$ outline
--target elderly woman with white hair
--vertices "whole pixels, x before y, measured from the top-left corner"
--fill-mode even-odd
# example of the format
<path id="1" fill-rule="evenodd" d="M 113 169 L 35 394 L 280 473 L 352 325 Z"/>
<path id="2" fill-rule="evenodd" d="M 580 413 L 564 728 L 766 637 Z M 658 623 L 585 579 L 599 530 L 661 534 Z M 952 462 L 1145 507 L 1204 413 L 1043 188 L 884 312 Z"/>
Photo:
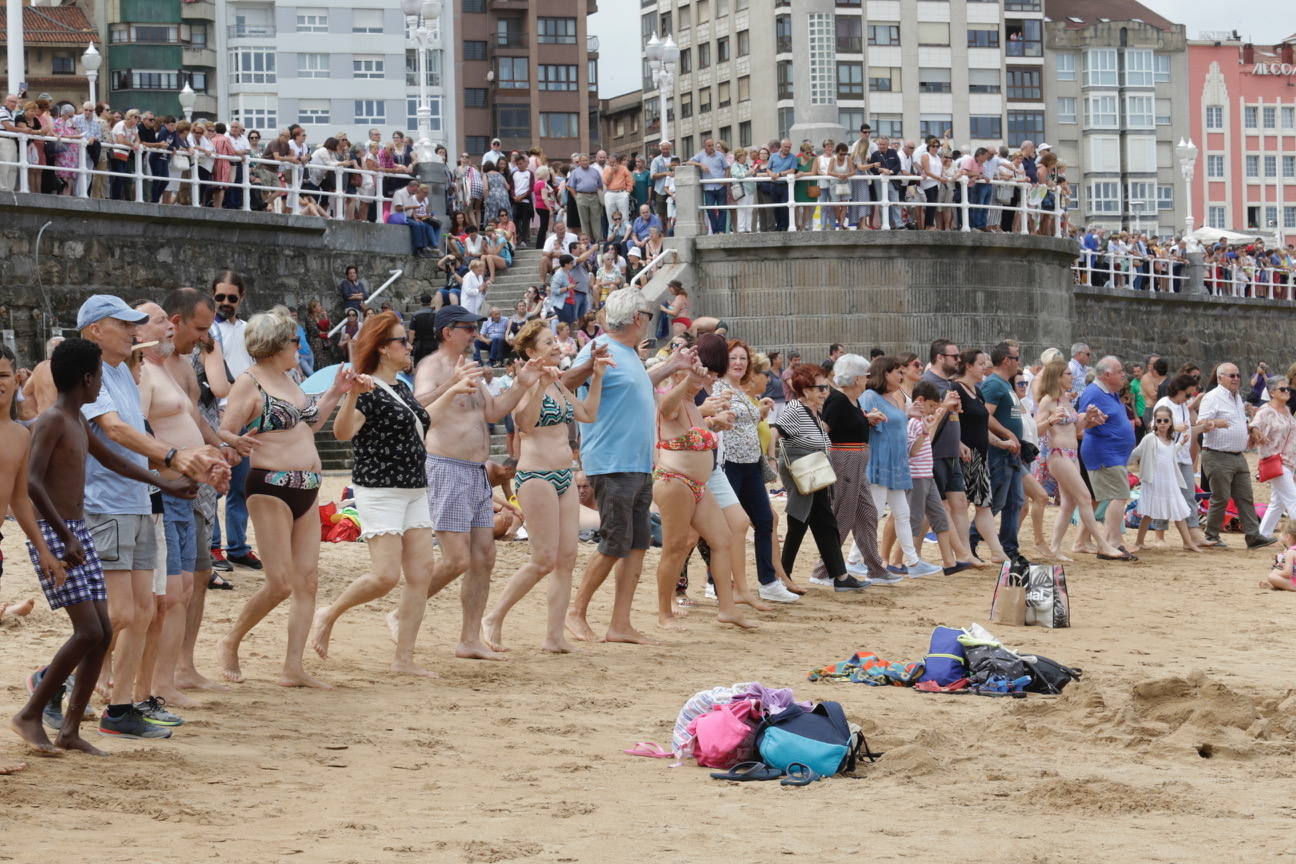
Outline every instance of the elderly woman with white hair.
<path id="1" fill-rule="evenodd" d="M 269 612 L 290 597 L 287 651 L 279 685 L 288 686 L 330 687 L 305 672 L 302 660 L 314 613 L 317 589 L 320 525 L 316 502 L 321 481 L 321 462 L 313 436 L 325 425 L 341 397 L 352 389 L 354 377 L 350 369 L 342 369 L 322 398 L 308 397 L 288 374 L 298 366 L 298 327 L 288 310 L 278 306 L 272 311 L 252 316 L 244 330 L 244 345 L 254 364 L 233 383 L 220 428 L 237 435 L 247 429 L 260 442 L 251 455 L 251 468 L 246 479 L 246 501 L 257 535 L 267 541 L 260 544 L 265 580 L 240 613 L 231 631 L 218 644 L 218 660 L 223 677 L 235 683 L 244 681 L 238 657 L 241 641 Z"/>

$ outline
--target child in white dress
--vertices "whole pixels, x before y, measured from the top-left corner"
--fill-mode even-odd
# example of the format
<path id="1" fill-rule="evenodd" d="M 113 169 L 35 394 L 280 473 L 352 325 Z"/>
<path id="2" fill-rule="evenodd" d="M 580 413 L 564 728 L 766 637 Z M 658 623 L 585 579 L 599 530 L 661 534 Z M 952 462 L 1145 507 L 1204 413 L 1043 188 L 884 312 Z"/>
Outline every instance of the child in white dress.
<path id="1" fill-rule="evenodd" d="M 1173 415 L 1168 407 L 1162 406 L 1154 410 L 1152 433 L 1145 436 L 1130 456 L 1130 464 L 1137 463 L 1140 479 L 1140 495 L 1135 509 L 1141 518 L 1134 551 L 1141 551 L 1148 528 L 1153 519 L 1172 521 L 1179 532 L 1186 550 L 1201 552 L 1189 532 L 1185 521 L 1191 512 L 1181 490 L 1184 481 L 1177 464 L 1177 451 L 1187 430 L 1175 427 Z"/>

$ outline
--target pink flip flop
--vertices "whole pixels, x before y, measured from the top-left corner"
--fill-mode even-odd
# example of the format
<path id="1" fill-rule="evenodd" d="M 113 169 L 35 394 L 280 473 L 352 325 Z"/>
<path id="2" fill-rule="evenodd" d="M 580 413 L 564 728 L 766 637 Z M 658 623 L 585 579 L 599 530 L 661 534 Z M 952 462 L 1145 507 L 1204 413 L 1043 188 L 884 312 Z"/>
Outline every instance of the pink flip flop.
<path id="1" fill-rule="evenodd" d="M 621 751 L 628 755 L 652 758 L 675 758 L 672 752 L 665 750 L 659 745 L 653 742 L 639 742 L 631 748 Z"/>

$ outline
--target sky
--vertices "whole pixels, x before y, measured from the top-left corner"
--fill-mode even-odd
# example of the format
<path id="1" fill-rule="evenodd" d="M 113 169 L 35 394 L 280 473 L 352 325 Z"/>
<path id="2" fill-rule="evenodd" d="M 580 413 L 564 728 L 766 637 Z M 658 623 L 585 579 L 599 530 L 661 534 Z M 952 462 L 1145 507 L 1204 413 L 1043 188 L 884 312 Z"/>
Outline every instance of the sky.
<path id="1" fill-rule="evenodd" d="M 1172 21 L 1185 24 L 1189 38 L 1196 38 L 1200 31 L 1237 30 L 1242 36 L 1260 44 L 1272 44 L 1296 32 L 1296 4 L 1288 0 L 1247 0 L 1236 5 L 1229 4 L 1226 14 L 1220 0 L 1143 0 L 1144 5 Z M 599 93 L 601 98 L 607 98 L 640 88 L 641 63 L 639 50 L 640 0 L 598 0 L 599 11 L 588 19 L 589 32 L 600 39 Z"/>

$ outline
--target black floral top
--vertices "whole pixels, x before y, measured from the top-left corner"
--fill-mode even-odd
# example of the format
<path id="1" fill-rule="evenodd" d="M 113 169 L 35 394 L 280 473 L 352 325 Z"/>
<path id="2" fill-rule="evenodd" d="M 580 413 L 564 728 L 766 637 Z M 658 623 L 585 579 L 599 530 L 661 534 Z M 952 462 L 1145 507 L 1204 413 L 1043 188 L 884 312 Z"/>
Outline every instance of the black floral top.
<path id="1" fill-rule="evenodd" d="M 352 441 L 354 458 L 353 483 L 366 488 L 422 488 L 427 485 L 424 470 L 426 451 L 410 409 L 416 413 L 425 431 L 430 423 L 427 413 L 416 401 L 409 389 L 402 381 L 398 380 L 392 387 L 406 405 L 399 405 L 381 386 L 360 395 L 357 400 L 357 409 L 365 416 L 365 422 Z"/>

